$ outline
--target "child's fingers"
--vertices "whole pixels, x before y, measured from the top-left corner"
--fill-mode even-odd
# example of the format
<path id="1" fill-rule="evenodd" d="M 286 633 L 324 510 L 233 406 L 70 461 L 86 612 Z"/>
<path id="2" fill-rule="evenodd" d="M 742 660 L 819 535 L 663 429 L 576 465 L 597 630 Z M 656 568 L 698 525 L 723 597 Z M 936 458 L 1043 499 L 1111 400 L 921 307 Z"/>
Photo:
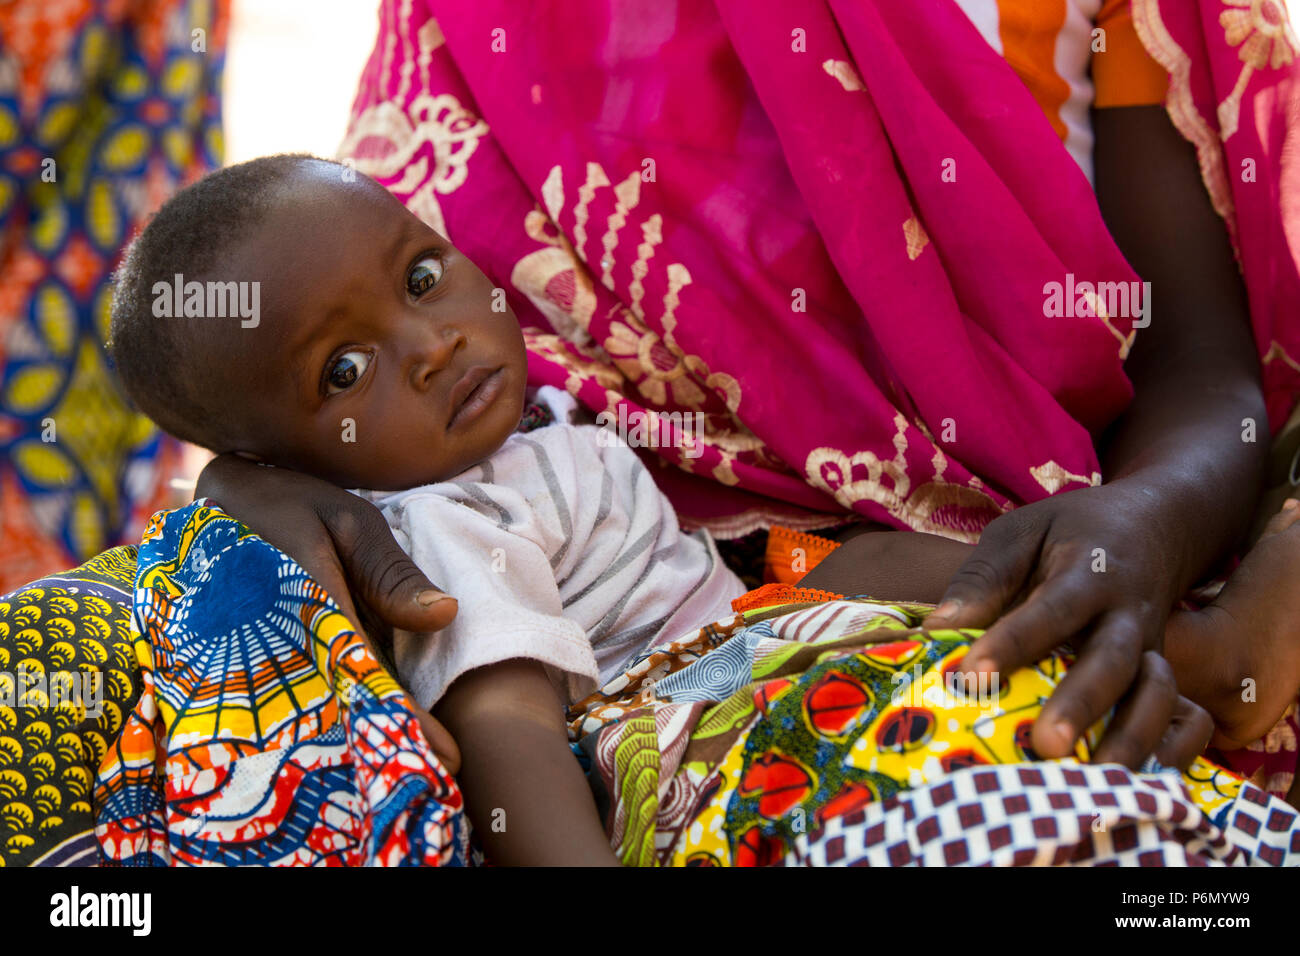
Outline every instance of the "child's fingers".
<path id="1" fill-rule="evenodd" d="M 1118 763 L 1137 770 L 1151 754 L 1157 754 L 1171 727 L 1179 699 L 1172 669 L 1157 652 L 1151 651 L 1143 654 L 1133 689 L 1119 705 L 1103 739 L 1091 758 L 1096 763 Z"/>

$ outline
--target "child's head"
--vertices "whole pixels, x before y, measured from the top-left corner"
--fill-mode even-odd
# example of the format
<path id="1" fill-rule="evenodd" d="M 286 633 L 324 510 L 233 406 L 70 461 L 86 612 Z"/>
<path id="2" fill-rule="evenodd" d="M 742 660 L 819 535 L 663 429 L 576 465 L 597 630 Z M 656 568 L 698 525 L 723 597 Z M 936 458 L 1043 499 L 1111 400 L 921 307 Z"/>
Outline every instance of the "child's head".
<path id="1" fill-rule="evenodd" d="M 450 477 L 493 453 L 519 424 L 524 401 L 526 354 L 517 319 L 479 269 L 375 182 L 343 165 L 306 156 L 272 156 L 220 170 L 182 191 L 163 206 L 129 250 L 117 275 L 109 346 L 124 386 L 143 411 L 174 435 L 219 452 L 237 452 L 323 477 L 346 487 L 401 489 Z"/>

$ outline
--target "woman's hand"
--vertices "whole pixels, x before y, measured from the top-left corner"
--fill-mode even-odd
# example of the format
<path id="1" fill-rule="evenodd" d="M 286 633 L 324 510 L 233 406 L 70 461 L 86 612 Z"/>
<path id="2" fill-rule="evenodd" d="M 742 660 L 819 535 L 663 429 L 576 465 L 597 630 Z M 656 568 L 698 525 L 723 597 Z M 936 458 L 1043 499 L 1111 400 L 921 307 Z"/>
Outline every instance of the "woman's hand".
<path id="1" fill-rule="evenodd" d="M 398 545 L 381 513 L 369 502 L 321 479 L 283 468 L 261 465 L 231 453 L 215 457 L 200 475 L 194 497 L 211 497 L 225 511 L 294 559 L 327 590 L 362 636 L 369 638 L 353 598 L 354 594 L 370 617 L 387 626 L 414 632 L 438 631 L 451 623 L 457 612 L 456 601 L 433 585 Z M 460 754 L 448 731 L 407 697 L 431 746 L 453 774 L 459 770 Z"/>
<path id="2" fill-rule="evenodd" d="M 1068 492 L 1008 512 L 986 527 L 980 542 L 950 582 L 940 606 L 926 619 L 925 626 L 989 628 L 966 656 L 967 671 L 1008 674 L 1039 661 L 1061 644 L 1075 645 L 1079 655 L 1035 723 L 1032 742 L 1040 757 L 1055 758 L 1069 755 L 1078 737 L 1113 705 L 1120 705 L 1093 759 L 1098 762 L 1118 762 L 1135 769 L 1152 753 L 1159 755 L 1180 703 L 1171 667 L 1160 655 L 1166 619 L 1181 590 L 1178 580 L 1185 527 L 1165 516 L 1146 490 L 1121 482 Z M 1207 743 L 1211 724 L 1184 720 L 1180 740 L 1204 730 Z M 1181 760 L 1186 748 L 1175 747 Z"/>

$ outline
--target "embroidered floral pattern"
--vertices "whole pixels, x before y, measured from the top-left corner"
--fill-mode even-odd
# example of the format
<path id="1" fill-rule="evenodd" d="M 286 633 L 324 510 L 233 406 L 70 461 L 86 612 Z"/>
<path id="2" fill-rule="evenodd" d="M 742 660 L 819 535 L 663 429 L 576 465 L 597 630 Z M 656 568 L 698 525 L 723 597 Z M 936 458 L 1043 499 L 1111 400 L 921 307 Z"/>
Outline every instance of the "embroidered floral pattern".
<path id="1" fill-rule="evenodd" d="M 935 469 L 933 480 L 913 488 L 906 457 L 908 421 L 899 413 L 893 421 L 897 430 L 894 441 L 896 453 L 893 459 L 883 460 L 867 449 L 848 455 L 839 449 L 824 447 L 814 449 L 805 461 L 805 471 L 809 483 L 830 494 L 844 507 L 860 511 L 861 502 L 874 502 L 908 527 L 972 543 L 978 541 L 980 531 L 1004 510 L 978 487 L 978 479 L 972 477 L 970 486 L 954 484 L 943 479 L 947 459 L 938 448 L 932 462 Z"/>
<path id="2" fill-rule="evenodd" d="M 455 96 L 445 93 L 434 96 L 421 92 L 405 110 L 390 101 L 380 102 L 355 117 L 337 155 L 349 158 L 362 173 L 385 180 L 401 175 L 388 188 L 414 213 L 443 236 L 450 238 L 437 196 L 449 194 L 463 185 L 468 176 L 468 162 L 489 130 L 486 123 L 461 105 Z"/>
<path id="3" fill-rule="evenodd" d="M 567 208 L 563 168 L 552 167 L 540 189 L 545 211 L 534 209 L 525 218 L 525 232 L 544 246 L 518 260 L 512 270 L 511 283 L 534 303 L 556 332 L 553 336 L 538 328 L 524 330 L 529 350 L 567 370 L 565 389 L 593 408 L 614 413 L 625 400 L 654 420 L 662 409 L 682 409 L 703 413 L 702 455 L 678 457 L 677 466 L 731 486 L 740 483 L 735 468 L 741 464 L 781 470 L 785 464 L 737 418 L 743 395 L 739 382 L 729 373 L 712 370 L 702 357 L 686 352 L 675 339 L 676 311 L 693 278 L 683 264 L 673 262 L 662 267 L 665 284 L 657 332 L 647 315 L 646 286 L 662 236 L 663 218 L 654 212 L 633 223 L 640 200 L 640 176 L 634 173 L 615 184 L 598 163 L 588 162 L 573 207 L 572 244 L 556 224 Z M 608 189 L 614 201 L 601 236 L 594 236 L 597 208 Z M 629 224 L 639 227 L 641 238 L 632 255 L 618 255 L 626 247 L 621 238 Z M 601 288 L 619 293 L 620 301 L 596 316 Z M 599 275 L 592 275 L 587 243 L 599 244 Z M 622 263 L 630 275 L 625 294 L 619 288 L 613 272 Z"/>
<path id="4" fill-rule="evenodd" d="M 605 392 L 607 397 L 605 410 L 614 410 L 620 397 L 618 390 L 626 387 L 626 381 L 618 371 L 610 366 L 607 358 L 598 347 L 570 342 L 559 336 L 534 327 L 523 330 L 526 345 L 529 353 L 536 354 L 563 367 L 568 374 L 564 388 L 575 397 L 579 397 L 584 384 L 589 381 Z"/>
<path id="5" fill-rule="evenodd" d="M 1277 70 L 1293 61 L 1296 41 L 1288 23 L 1286 9 L 1279 0 L 1222 0 L 1229 8 L 1220 14 L 1220 23 L 1225 31 L 1225 40 L 1231 47 L 1240 45 L 1239 58 L 1244 64 L 1234 88 L 1218 108 L 1221 139 L 1226 140 L 1238 129 L 1241 100 L 1254 71 L 1268 69 Z"/>
<path id="6" fill-rule="evenodd" d="M 630 311 L 625 309 L 621 312 L 623 319 L 610 322 L 610 332 L 603 342 L 606 351 L 645 399 L 655 405 L 673 404 L 697 410 L 705 399 L 705 393 L 690 377 L 680 349 L 674 350 L 641 323 Z"/>
<path id="7" fill-rule="evenodd" d="M 1276 69 L 1290 62 L 1294 56 L 1292 41 L 1288 38 L 1288 24 L 1285 10 L 1277 0 L 1223 0 L 1231 9 L 1221 12 L 1220 23 L 1224 27 L 1226 42 L 1232 46 L 1241 45 L 1240 59 L 1254 69 L 1262 69 L 1266 66 Z"/>
<path id="8" fill-rule="evenodd" d="M 545 246 L 519 259 L 511 273 L 511 284 L 534 304 L 560 336 L 578 345 L 588 345 L 591 340 L 587 330 L 596 306 L 596 296 L 590 275 L 575 253 L 571 244 L 542 211 L 535 209 L 525 219 L 525 233 Z"/>

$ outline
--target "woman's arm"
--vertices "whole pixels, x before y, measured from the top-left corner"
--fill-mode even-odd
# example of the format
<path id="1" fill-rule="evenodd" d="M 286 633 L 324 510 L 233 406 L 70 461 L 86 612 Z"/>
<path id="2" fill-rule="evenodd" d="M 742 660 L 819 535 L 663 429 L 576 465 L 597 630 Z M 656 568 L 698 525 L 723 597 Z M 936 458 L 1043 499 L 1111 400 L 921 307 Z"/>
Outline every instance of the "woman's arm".
<path id="1" fill-rule="evenodd" d="M 1195 151 L 1174 128 L 1163 107 L 1108 108 L 1094 111 L 1097 194 L 1107 226 L 1137 273 L 1152 285 L 1151 327 L 1139 331 L 1125 367 L 1136 389 L 1133 404 L 1099 444 L 1106 481 L 1153 495 L 1169 518 L 1166 527 L 1143 532 L 1162 535 L 1179 562 L 1171 571 L 1179 596 L 1243 541 L 1254 514 L 1269 448 L 1270 435 L 1246 293 L 1223 220 L 1216 214 L 1202 182 Z M 1248 422 L 1253 423 L 1253 441 L 1244 440 Z"/>
<path id="2" fill-rule="evenodd" d="M 1152 289 L 1151 326 L 1139 332 L 1127 368 L 1137 393 L 1129 409 L 1100 444 L 1108 479 L 1103 486 L 1067 492 L 1002 515 L 988 526 L 970 559 L 954 577 L 931 625 L 990 628 L 966 658 L 974 671 L 1009 672 L 1037 660 L 1067 640 L 1080 646 L 1079 658 L 1034 725 L 1033 746 L 1046 757 L 1064 756 L 1080 733 L 1121 698 L 1128 698 L 1098 751 L 1098 758 L 1128 763 L 1153 750 L 1173 696 L 1166 668 L 1143 666 L 1143 650 L 1161 648 L 1165 624 L 1174 600 L 1242 537 L 1248 526 L 1262 475 L 1269 437 L 1243 288 L 1225 232 L 1206 195 L 1195 154 L 1158 106 L 1095 110 L 1097 189 L 1101 209 L 1122 250 Z M 1256 442 L 1243 441 L 1243 420 L 1255 421 Z"/>
<path id="3" fill-rule="evenodd" d="M 459 677 L 433 709 L 436 717 L 445 724 L 462 747 L 464 756 L 459 778 L 465 797 L 468 814 L 484 845 L 489 861 L 501 865 L 617 866 L 588 785 L 567 741 L 563 703 L 539 662 L 519 659 L 479 668 Z"/>

